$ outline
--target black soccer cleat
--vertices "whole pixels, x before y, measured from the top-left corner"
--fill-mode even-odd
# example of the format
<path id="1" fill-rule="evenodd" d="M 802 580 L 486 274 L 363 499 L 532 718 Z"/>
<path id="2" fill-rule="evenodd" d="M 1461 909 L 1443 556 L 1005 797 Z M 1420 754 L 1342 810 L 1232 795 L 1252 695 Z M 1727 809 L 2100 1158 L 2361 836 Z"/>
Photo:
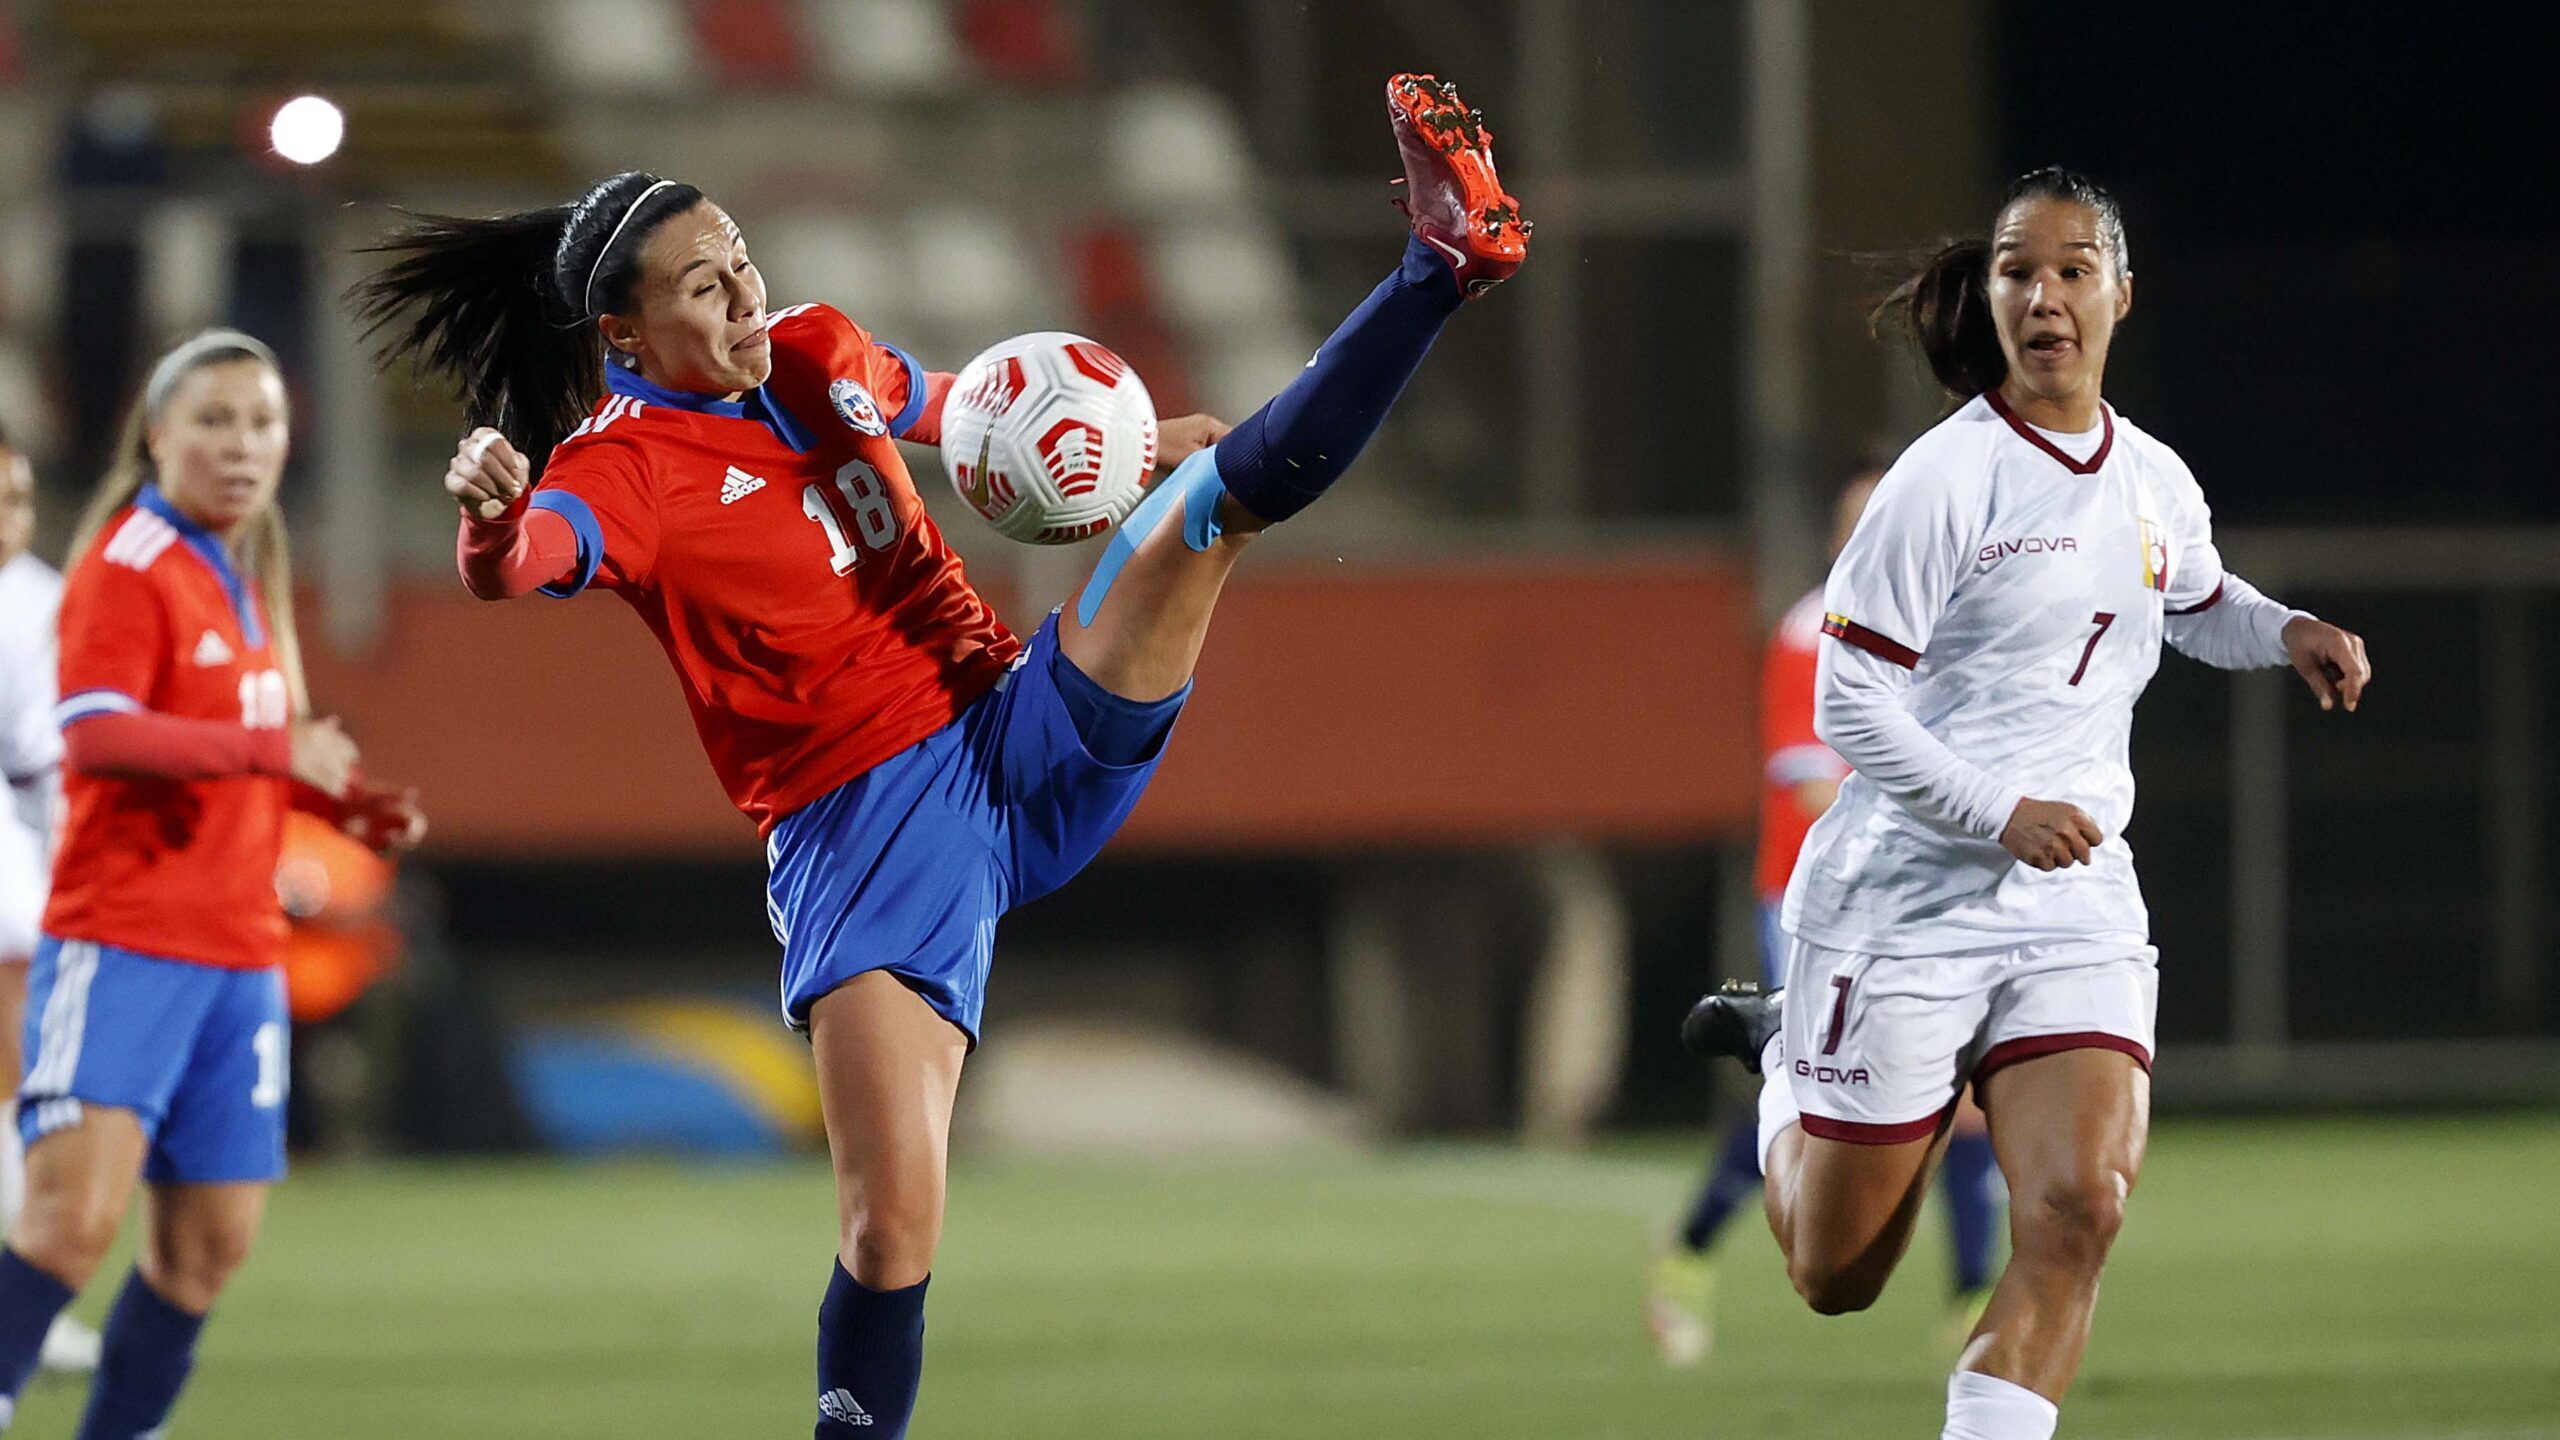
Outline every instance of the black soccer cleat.
<path id="1" fill-rule="evenodd" d="M 1729 1056 L 1740 1061 L 1752 1074 L 1761 1074 L 1761 1059 L 1769 1039 L 1778 1032 L 1782 1022 L 1781 990 L 1763 994 L 1757 982 L 1729 980 L 1694 1004 L 1680 1027 L 1684 1048 L 1703 1057 Z"/>

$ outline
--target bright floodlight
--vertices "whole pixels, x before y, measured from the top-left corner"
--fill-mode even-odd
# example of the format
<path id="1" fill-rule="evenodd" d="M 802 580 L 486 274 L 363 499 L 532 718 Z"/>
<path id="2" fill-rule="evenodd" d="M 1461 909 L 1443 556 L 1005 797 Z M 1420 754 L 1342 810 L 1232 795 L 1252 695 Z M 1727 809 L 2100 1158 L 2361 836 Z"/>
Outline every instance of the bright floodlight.
<path id="1" fill-rule="evenodd" d="M 290 100 L 277 111 L 271 123 L 271 141 L 277 153 L 297 164 L 312 165 L 328 159 L 338 150 L 345 132 L 345 118 L 339 107 L 322 97 L 307 95 Z"/>

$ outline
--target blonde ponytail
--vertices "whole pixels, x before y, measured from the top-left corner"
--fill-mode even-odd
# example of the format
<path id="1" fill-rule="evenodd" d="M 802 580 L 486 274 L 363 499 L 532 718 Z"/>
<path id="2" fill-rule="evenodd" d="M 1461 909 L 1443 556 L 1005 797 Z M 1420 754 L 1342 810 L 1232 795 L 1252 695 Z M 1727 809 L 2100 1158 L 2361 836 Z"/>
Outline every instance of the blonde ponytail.
<path id="1" fill-rule="evenodd" d="M 297 719 L 309 719 L 310 706 L 295 611 L 289 536 L 280 506 L 272 500 L 242 526 L 233 547 L 236 566 L 250 576 L 267 609 L 272 651 L 289 689 L 292 716 Z"/>

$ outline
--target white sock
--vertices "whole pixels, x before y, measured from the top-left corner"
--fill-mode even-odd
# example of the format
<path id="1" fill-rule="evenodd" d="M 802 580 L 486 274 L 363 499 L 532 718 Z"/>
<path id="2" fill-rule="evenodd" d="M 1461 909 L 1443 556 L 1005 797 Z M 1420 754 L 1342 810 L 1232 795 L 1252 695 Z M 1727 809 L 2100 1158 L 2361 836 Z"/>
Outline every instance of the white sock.
<path id="1" fill-rule="evenodd" d="M 1785 1128 L 1800 1123 L 1800 1114 L 1783 1061 L 1783 1031 L 1772 1035 L 1763 1048 L 1761 1066 L 1764 1080 L 1758 1103 L 1758 1148 L 1762 1171 L 1766 1173 L 1771 1152 L 1778 1137 Z"/>
<path id="2" fill-rule="evenodd" d="M 2058 1407 L 2046 1398 L 2004 1379 L 1977 1372 L 1959 1370 L 1951 1378 L 1948 1389 L 1947 1418 L 1941 1440 L 2052 1440 L 2058 1423 Z"/>

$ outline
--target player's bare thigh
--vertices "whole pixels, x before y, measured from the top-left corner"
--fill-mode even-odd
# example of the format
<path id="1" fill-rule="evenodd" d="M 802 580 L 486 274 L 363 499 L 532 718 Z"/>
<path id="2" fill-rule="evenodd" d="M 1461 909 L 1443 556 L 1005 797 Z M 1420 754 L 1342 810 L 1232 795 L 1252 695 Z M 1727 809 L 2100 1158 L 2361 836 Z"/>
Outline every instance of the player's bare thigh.
<path id="1" fill-rule="evenodd" d="M 1184 539 L 1178 516 L 1156 526 L 1113 580 L 1089 627 L 1078 622 L 1077 607 L 1071 604 L 1059 620 L 1059 641 L 1066 658 L 1103 688 L 1126 699 L 1148 703 L 1174 694 L 1192 677 L 1221 588 L 1246 544 L 1265 526 L 1230 496 L 1219 496 L 1220 534 L 1205 551 L 1193 551 Z"/>
<path id="2" fill-rule="evenodd" d="M 1982 1101 L 1998 1161 L 2011 1191 L 2013 1209 L 2026 1219 L 2037 1205 L 2081 1205 L 2092 1193 L 2107 1198 L 2116 1211 L 2130 1194 L 2146 1155 L 2151 1086 L 2148 1071 L 2133 1057 L 2112 1049 L 2079 1049 L 2004 1066 L 1984 1081 Z"/>
<path id="3" fill-rule="evenodd" d="M 1817 1313 L 1836 1314 L 1862 1310 L 1875 1301 L 1906 1251 L 1949 1131 L 1943 1123 L 1934 1135 L 1896 1144 L 1863 1144 L 1808 1135 L 1801 1126 L 1791 1126 L 1771 1145 L 1764 1202 L 1796 1290 Z"/>
<path id="4" fill-rule="evenodd" d="M 810 1008 L 811 1039 L 839 1198 L 840 1258 L 856 1280 L 873 1289 L 900 1289 L 927 1278 L 940 1234 L 952 1109 L 968 1043 L 966 1035 L 888 971 L 868 971 L 823 996 Z"/>
<path id="5" fill-rule="evenodd" d="M 1984 1102 L 1996 1155 L 2011 1192 L 2012 1257 L 1967 1348 L 1964 1366 L 2001 1376 L 2056 1400 L 2070 1388 L 2085 1349 L 2099 1280 L 2146 1153 L 2151 1077 L 2135 1058 L 2110 1049 L 2085 1049 L 2046 1056 L 2001 1069 L 1984 1081 Z"/>

